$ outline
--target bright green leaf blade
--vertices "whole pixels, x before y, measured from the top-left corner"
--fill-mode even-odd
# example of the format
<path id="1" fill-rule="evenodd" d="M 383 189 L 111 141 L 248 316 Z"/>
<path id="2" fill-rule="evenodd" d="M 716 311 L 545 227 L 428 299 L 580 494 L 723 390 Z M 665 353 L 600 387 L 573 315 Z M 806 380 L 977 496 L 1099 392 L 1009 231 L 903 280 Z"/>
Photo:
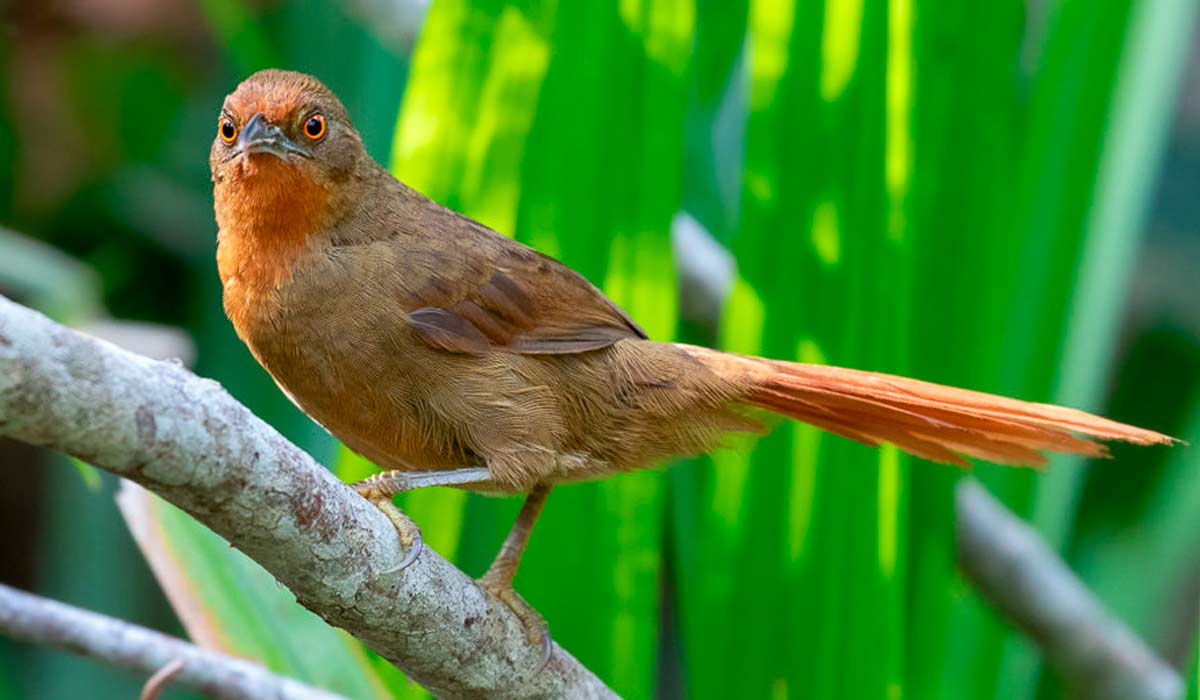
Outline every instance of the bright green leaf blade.
<path id="1" fill-rule="evenodd" d="M 1020 313 L 1012 288 L 1020 248 L 1013 242 L 1006 223 L 1016 181 L 1014 154 L 1018 137 L 1020 94 L 1013 66 L 1019 63 L 1024 31 L 1024 9 L 1019 3 L 961 3 L 926 0 L 913 3 L 913 61 L 911 83 L 914 128 L 911 230 L 914 236 L 912 284 L 911 371 L 915 377 L 981 390 L 1020 393 L 1016 387 L 1004 384 L 1006 358 L 998 348 L 1011 314 Z M 907 646 L 908 696 L 926 698 L 990 697 L 988 687 L 971 674 L 981 655 L 973 643 L 979 610 L 973 607 L 954 628 L 953 616 L 963 617 L 962 599 L 968 594 L 954 567 L 954 483 L 958 475 L 952 470 L 920 465 L 912 471 L 909 586 Z M 982 465 L 978 473 L 1005 480 L 1027 480 L 1030 475 Z"/>
<path id="2" fill-rule="evenodd" d="M 918 118 L 921 136 L 916 147 L 923 243 L 919 255 L 917 337 L 944 339 L 913 348 L 918 376 L 1033 399 L 1047 399 L 1068 380 L 1077 392 L 1057 397 L 1075 406 L 1094 407 L 1105 367 L 1099 361 L 1109 349 L 1137 230 L 1122 208 L 1089 239 L 1087 221 L 1096 222 L 1097 168 L 1103 167 L 1104 138 L 1114 138 L 1107 116 L 1124 35 L 1125 3 L 1090 6 L 1067 2 L 1050 13 L 1046 44 L 1032 43 L 1018 31 L 975 32 L 981 26 L 1020 29 L 1019 6 L 928 4 L 918 6 Z M 942 697 L 1030 697 L 1037 664 L 1026 641 L 1014 641 L 1006 627 L 972 600 L 960 605 L 964 593 L 950 566 L 948 537 L 934 548 L 923 533 L 920 550 L 914 550 L 914 616 L 933 620 L 912 644 L 914 689 L 942 689 Z M 1020 512 L 1030 511 L 1036 499 L 1045 518 L 1058 520 L 1058 541 L 1072 510 L 1078 466 L 1059 458 L 1045 475 L 981 468 L 980 477 Z M 945 485 L 915 488 L 915 532 L 928 533 L 932 518 L 928 498 Z M 1021 60 L 1036 67 L 1033 95 L 1025 108 L 1011 66 Z M 948 606 L 951 611 L 947 660 L 939 659 L 937 638 Z M 945 42 L 969 35 L 960 61 L 945 62 Z M 1133 140 L 1161 138 L 1162 125 L 1141 123 Z M 942 531 L 952 519 L 948 498 L 936 496 Z M 1087 250 L 1099 251 L 1077 279 L 1071 272 Z M 1142 207 L 1146 193 L 1132 185 L 1130 203 Z M 1068 325 L 1072 319 L 1087 319 L 1087 327 Z M 1089 303 L 1087 313 L 1071 309 Z M 920 485 L 932 477 L 915 476 Z"/>
<path id="3" fill-rule="evenodd" d="M 1096 406 L 1103 392 L 1103 383 L 1096 379 L 1109 373 L 1119 324 L 1143 230 L 1145 217 L 1165 147 L 1188 56 L 1188 43 L 1198 6 L 1186 0 L 1155 0 L 1136 4 L 1129 17 L 1129 26 L 1122 46 L 1099 156 L 1095 184 L 1090 194 L 1084 240 L 1057 381 L 1056 401 L 1067 405 Z M 1074 513 L 1074 499 L 1079 480 L 1077 470 L 1063 469 L 1040 483 L 1033 519 L 1051 542 L 1061 545 Z"/>
<path id="4" fill-rule="evenodd" d="M 1095 407 L 1102 393 L 1103 377 L 1109 370 L 1124 299 L 1141 236 L 1143 219 L 1166 138 L 1187 52 L 1184 46 L 1195 11 L 1194 3 L 1162 0 L 1125 6 L 1118 3 L 1098 14 L 1093 7 L 1066 7 L 1058 31 L 1078 32 L 1101 48 L 1086 69 L 1081 66 L 1077 40 L 1048 43 L 1048 51 L 1071 52 L 1061 60 L 1090 79 L 1101 76 L 1105 81 L 1090 88 L 1082 107 L 1098 115 L 1085 142 L 1089 154 L 1083 162 L 1095 169 L 1073 176 L 1078 185 L 1059 200 L 1071 217 L 1058 223 L 1067 238 L 1077 230 L 1083 235 L 1075 249 L 1077 273 L 1067 293 L 1069 301 L 1057 323 L 1061 339 L 1054 396 L 1056 402 L 1088 408 Z M 1036 484 L 1031 501 L 1033 520 L 1052 545 L 1060 548 L 1068 535 L 1081 482 L 1082 459 L 1066 459 Z M 1033 691 L 1019 683 L 1024 671 L 1037 667 L 1036 657 L 1024 643 L 1010 646 L 998 691 L 1017 698 Z M 1080 132 L 1080 122 L 1069 126 L 1056 123 L 1053 133 L 1059 138 Z M 1051 89 L 1062 90 L 1064 85 L 1056 82 Z M 1077 167 L 1078 158 L 1066 167 Z"/>
<path id="5" fill-rule="evenodd" d="M 908 248 L 901 223 L 889 231 L 889 221 L 903 222 L 909 184 L 904 155 L 885 187 L 885 162 L 889 147 L 901 153 L 910 145 L 909 104 L 902 94 L 889 94 L 884 64 L 891 58 L 902 65 L 908 54 L 886 55 L 888 40 L 902 44 L 909 30 L 901 20 L 899 34 L 890 37 L 887 6 L 858 4 L 751 2 L 750 81 L 742 229 L 734 246 L 741 274 L 725 313 L 721 347 L 784 359 L 847 364 L 901 372 L 906 361 Z M 689 685 L 700 697 L 754 696 L 883 697 L 903 691 L 903 603 L 906 560 L 906 468 L 896 451 L 875 452 L 803 427 L 787 427 L 757 443 L 749 457 L 717 455 L 711 481 L 701 486 L 700 531 L 715 571 L 680 566 L 702 582 L 680 581 Z M 704 654 L 705 639 L 737 638 L 740 642 L 717 664 Z M 852 660 L 868 657 L 876 661 L 867 668 Z"/>

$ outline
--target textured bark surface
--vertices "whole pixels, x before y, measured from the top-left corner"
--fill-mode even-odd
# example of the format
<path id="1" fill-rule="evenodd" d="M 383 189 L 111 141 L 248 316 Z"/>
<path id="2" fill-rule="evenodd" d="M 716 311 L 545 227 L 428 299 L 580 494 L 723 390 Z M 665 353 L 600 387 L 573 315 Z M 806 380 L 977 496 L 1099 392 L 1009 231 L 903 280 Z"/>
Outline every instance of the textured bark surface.
<path id="1" fill-rule="evenodd" d="M 197 377 L 177 364 L 149 360 L 63 327 L 0 296 L 0 435 L 57 449 L 145 486 L 192 515 L 264 566 L 308 608 L 333 625 L 344 628 L 439 697 L 614 697 L 608 688 L 557 645 L 550 665 L 535 676 L 542 650 L 529 644 L 519 620 L 465 575 L 434 552 L 426 550 L 409 569 L 396 570 L 405 554 L 389 521 L 378 510 L 232 398 L 217 382 Z"/>

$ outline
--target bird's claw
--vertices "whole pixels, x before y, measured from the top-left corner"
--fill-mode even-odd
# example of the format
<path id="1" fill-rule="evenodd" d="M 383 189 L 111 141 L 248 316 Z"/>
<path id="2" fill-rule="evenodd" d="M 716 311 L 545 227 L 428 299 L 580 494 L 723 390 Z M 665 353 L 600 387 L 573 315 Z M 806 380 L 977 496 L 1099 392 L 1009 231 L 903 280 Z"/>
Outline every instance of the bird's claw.
<path id="1" fill-rule="evenodd" d="M 408 545 L 408 553 L 402 562 L 398 565 L 397 570 L 403 570 L 407 568 L 415 562 L 424 549 L 423 538 L 419 527 L 409 521 L 412 526 L 412 531 L 410 534 L 410 542 Z M 402 544 L 404 539 L 404 533 L 400 533 Z"/>
<path id="2" fill-rule="evenodd" d="M 525 601 L 513 588 L 510 582 L 493 580 L 486 575 L 478 580 L 481 588 L 494 596 L 514 613 L 521 622 L 530 645 L 540 646 L 542 650 L 542 658 L 531 677 L 536 677 L 548 666 L 552 658 L 553 648 L 553 641 L 547 624 L 542 616 Z"/>
<path id="3" fill-rule="evenodd" d="M 406 556 L 394 570 L 399 571 L 406 569 L 414 563 L 424 549 L 423 539 L 420 528 L 392 502 L 390 495 L 373 491 L 370 484 L 366 482 L 354 485 L 358 493 L 378 508 L 390 521 L 397 532 L 400 543 L 409 549 Z"/>
<path id="4" fill-rule="evenodd" d="M 543 623 L 541 632 L 541 636 L 543 649 L 543 660 L 533 674 L 534 678 L 541 673 L 549 664 L 552 658 L 553 646 L 553 642 L 549 632 L 548 625 Z"/>

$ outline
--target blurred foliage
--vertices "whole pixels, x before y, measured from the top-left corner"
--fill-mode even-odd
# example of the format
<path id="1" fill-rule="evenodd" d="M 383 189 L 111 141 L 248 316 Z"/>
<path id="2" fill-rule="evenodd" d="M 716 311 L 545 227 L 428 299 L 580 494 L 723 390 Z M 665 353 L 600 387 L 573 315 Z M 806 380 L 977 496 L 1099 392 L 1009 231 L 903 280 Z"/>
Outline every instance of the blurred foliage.
<path id="1" fill-rule="evenodd" d="M 1189 674 L 1189 679 L 1187 700 L 1197 700 L 1200 696 L 1200 643 L 1196 643 L 1190 663 L 1185 667 L 1185 671 Z"/>
<path id="2" fill-rule="evenodd" d="M 1136 267 L 1197 7 L 1187 0 L 970 4 L 945 0 L 621 0 L 617 3 L 434 1 L 414 49 L 391 43 L 367 3 L 201 1 L 150 3 L 129 14 L 64 2 L 8 9 L 12 40 L 0 44 L 7 89 L 0 131 L 0 223 L 66 251 L 74 261 L 7 235 L 0 239 L 0 288 L 67 320 L 111 313 L 185 326 L 198 342 L 198 372 L 218 379 L 253 410 L 349 480 L 371 471 L 290 405 L 236 339 L 222 314 L 214 264 L 206 155 L 220 98 L 253 69 L 277 65 L 316 73 L 343 98 L 373 155 L 421 192 L 573 265 L 630 311 L 656 339 L 680 338 L 773 357 L 862 367 L 1093 409 L 1200 443 L 1200 331 L 1154 309 L 1128 314 Z M 546 616 L 554 637 L 626 697 L 1050 698 L 1062 693 L 1029 644 L 1012 633 L 959 579 L 953 563 L 953 470 L 788 424 L 762 439 L 671 469 L 556 489 L 535 534 L 516 586 Z M 1190 450 L 1115 448 L 1113 464 L 1056 459 L 1046 474 L 980 465 L 977 475 L 1016 511 L 1032 519 L 1115 613 L 1194 676 L 1200 545 L 1200 463 Z M 146 500 L 140 516 L 162 535 L 155 565 L 176 571 L 198 595 L 187 627 L 217 630 L 225 648 L 356 698 L 423 695 L 389 666 L 308 615 L 258 567 L 167 506 Z M 155 624 L 163 602 L 149 593 L 146 572 L 107 554 L 133 555 L 103 482 L 97 492 L 60 467 L 43 487 L 37 588 L 66 600 Z M 438 489 L 401 497 L 432 546 L 474 575 L 486 569 L 519 503 Z M 736 255 L 738 271 L 717 336 L 678 318 L 670 224 L 685 209 Z M 80 662 L 26 651 L 39 660 L 28 668 L 0 663 L 0 697 L 128 696 L 134 680 L 55 672 Z M 1193 207 L 1186 234 L 1194 238 L 1200 215 Z"/>

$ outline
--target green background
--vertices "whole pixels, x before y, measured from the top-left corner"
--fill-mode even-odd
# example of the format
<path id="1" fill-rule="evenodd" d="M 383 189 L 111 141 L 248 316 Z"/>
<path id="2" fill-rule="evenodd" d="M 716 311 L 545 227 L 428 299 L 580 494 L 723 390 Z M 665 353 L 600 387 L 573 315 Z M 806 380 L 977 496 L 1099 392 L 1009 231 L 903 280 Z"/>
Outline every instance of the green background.
<path id="1" fill-rule="evenodd" d="M 4 11 L 0 224 L 54 245 L 83 264 L 23 251 L 16 236 L 0 237 L 0 288 L 66 322 L 85 323 L 105 313 L 184 328 L 196 345 L 196 372 L 219 379 L 234 395 L 348 480 L 371 471 L 293 408 L 237 341 L 221 311 L 206 157 L 221 97 L 257 67 L 287 67 L 315 73 L 342 97 L 374 156 L 423 193 L 571 264 L 621 304 L 657 339 L 678 339 L 779 358 L 867 368 L 1086 408 L 1200 443 L 1200 122 L 1192 45 L 1198 13 L 1188 0 L 1117 0 L 975 3 L 946 0 L 503 2 L 435 0 L 425 16 L 380 11 L 386 3 L 201 1 L 127 5 L 53 3 Z M 516 587 L 546 617 L 555 638 L 625 697 L 1055 698 L 1067 692 L 1033 647 L 997 618 L 954 569 L 952 489 L 960 471 L 848 442 L 804 426 L 784 425 L 765 438 L 671 468 L 556 489 L 536 530 Z M 1044 473 L 978 464 L 973 475 L 1034 524 L 1111 609 L 1196 683 L 1195 635 L 1200 614 L 1200 459 L 1193 448 L 1118 448 L 1102 464 L 1057 457 Z M 5 492 L 0 580 L 182 635 L 112 501 L 112 480 L 87 468 L 0 444 L 0 492 Z M 168 506 L 142 499 L 133 510 L 161 535 L 154 564 L 181 570 L 219 646 L 355 698 L 423 695 L 398 673 L 304 611 L 261 570 Z M 487 568 L 519 503 L 442 490 L 401 497 L 432 546 L 475 576 Z M 102 666 L 0 640 L 0 698 L 133 697 L 142 680 Z M 718 328 L 683 313 L 672 227 L 681 211 L 706 228 L 737 260 Z"/>

